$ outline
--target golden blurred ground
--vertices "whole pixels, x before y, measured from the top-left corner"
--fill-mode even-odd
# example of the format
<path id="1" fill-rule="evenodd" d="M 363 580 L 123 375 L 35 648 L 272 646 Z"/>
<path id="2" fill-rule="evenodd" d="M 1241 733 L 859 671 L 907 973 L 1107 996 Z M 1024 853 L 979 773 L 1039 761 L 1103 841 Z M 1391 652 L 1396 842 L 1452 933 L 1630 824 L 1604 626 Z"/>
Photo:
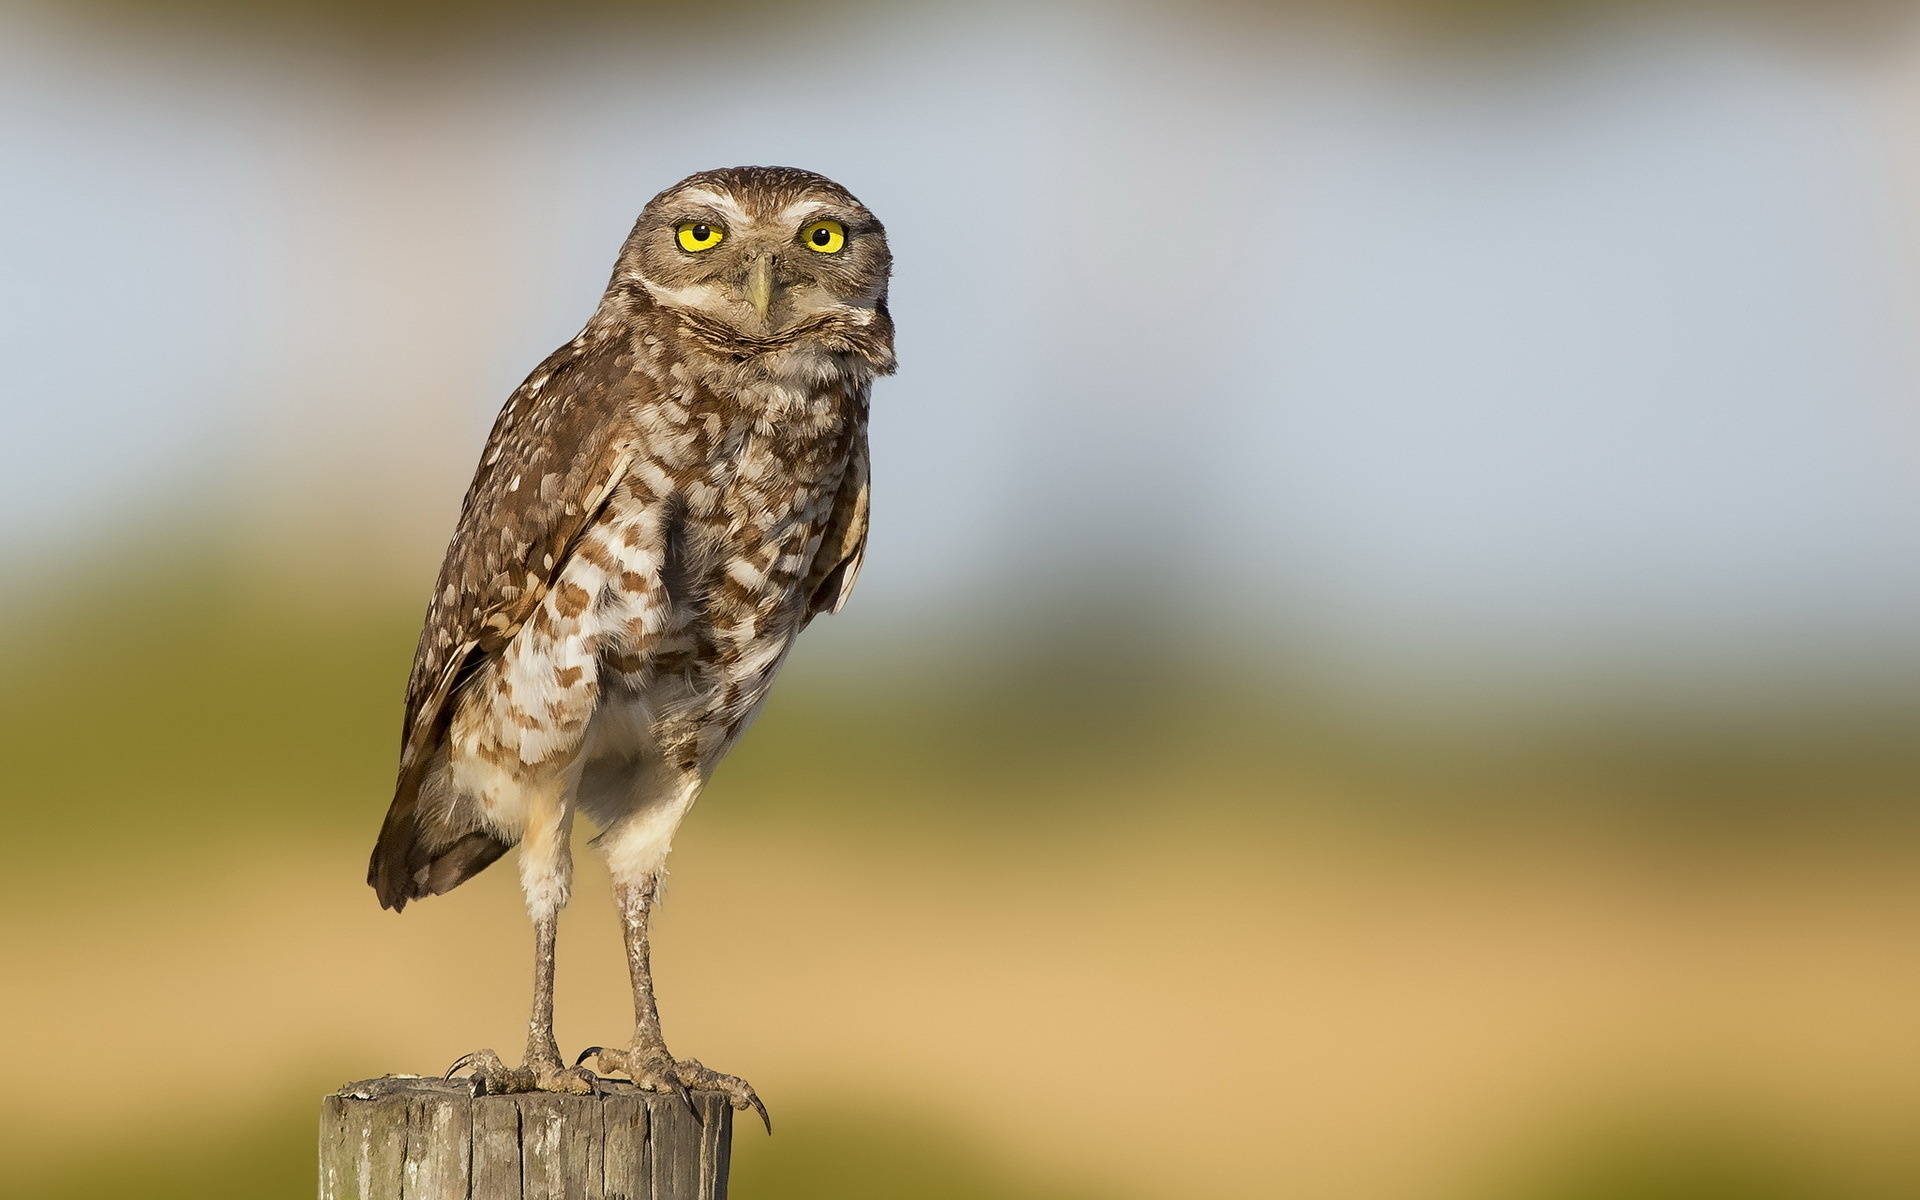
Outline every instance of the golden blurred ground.
<path id="1" fill-rule="evenodd" d="M 954 831 L 921 840 L 695 827 L 681 849 L 658 952 L 669 1031 L 682 1051 L 750 1075 L 776 1108 L 866 1097 L 986 1149 L 1030 1179 L 1058 1180 L 1116 1197 L 1400 1197 L 1491 1195 L 1506 1172 L 1592 1108 L 1707 1104 L 1706 1117 L 1777 1123 L 1837 1196 L 1900 1178 L 1920 1097 L 1920 880 L 1901 854 L 1755 854 L 1711 867 L 1574 841 L 1481 839 L 1418 846 L 1305 829 L 1283 842 L 1170 817 L 1164 825 L 1011 837 Z M 478 1044 L 517 1047 L 524 1016 L 527 928 L 508 872 L 396 918 L 371 906 L 357 877 L 358 840 L 297 846 L 230 846 L 88 881 L 55 915 L 7 929 L 5 961 L 34 964 L 8 988 L 1 1020 L 19 1032 L 0 1115 L 16 1154 L 45 1161 L 84 1151 L 76 1132 L 99 1120 L 145 1129 L 221 1112 L 236 1122 L 285 1096 L 290 1076 L 324 1085 L 387 1070 L 429 1071 Z M 627 1021 L 614 923 L 590 872 L 562 936 L 561 1038 L 570 1047 L 622 1037 Z M 109 1091 L 73 1086 L 97 1071 L 153 1083 Z"/>
<path id="2" fill-rule="evenodd" d="M 1334 1200 L 1878 1200 L 1919 1194 L 1920 913 L 1907 758 L 1873 742 L 1737 744 L 1731 758 L 1675 734 L 1651 748 L 1616 733 L 1606 755 L 1477 775 L 1420 755 L 1365 754 L 1286 706 L 1208 708 L 1132 644 L 1043 664 L 841 678 L 805 658 L 682 834 L 657 948 L 663 1009 L 676 1048 L 751 1078 L 774 1107 L 776 1138 L 741 1128 L 736 1196 L 1014 1200 L 1301 1197 Z M 345 1080 L 392 1070 L 431 1071 L 480 1044 L 517 1050 L 527 1001 L 528 930 L 510 868 L 397 916 L 379 911 L 359 877 L 383 801 L 412 614 L 263 605 L 210 568 L 191 587 L 150 572 L 131 610 L 113 580 L 64 587 L 58 603 L 14 613 L 0 709 L 13 864 L 0 880 L 0 1020 L 13 1035 L 0 1062 L 0 1197 L 306 1196 L 316 1097 Z M 562 933 L 559 1032 L 568 1050 L 626 1035 L 625 982 L 603 879 L 587 868 Z"/>

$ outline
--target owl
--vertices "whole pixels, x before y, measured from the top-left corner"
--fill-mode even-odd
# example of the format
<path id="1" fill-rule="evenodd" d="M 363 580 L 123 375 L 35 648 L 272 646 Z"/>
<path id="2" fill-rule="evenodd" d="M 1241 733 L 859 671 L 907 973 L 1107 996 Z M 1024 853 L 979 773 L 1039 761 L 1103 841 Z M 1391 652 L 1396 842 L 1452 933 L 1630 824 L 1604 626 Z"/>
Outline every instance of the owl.
<path id="1" fill-rule="evenodd" d="M 868 409 L 872 381 L 895 368 L 887 291 L 892 259 L 881 222 L 843 187 L 820 175 L 793 168 L 743 167 L 696 173 L 650 200 L 624 243 L 600 305 L 580 334 L 545 360 L 509 398 L 492 428 L 435 585 L 408 682 L 397 787 L 370 861 L 368 880 L 385 908 L 452 890 L 518 845 L 519 874 L 536 937 L 532 1017 L 523 1062 L 510 1067 L 489 1049 L 463 1056 L 448 1073 L 470 1072 L 478 1092 L 590 1091 L 598 1071 L 624 1073 L 645 1090 L 721 1089 L 735 1107 L 767 1110 L 746 1082 L 669 1053 L 654 1000 L 647 929 L 673 836 L 719 761 L 752 720 L 799 632 L 816 616 L 844 605 L 861 567 L 868 525 Z M 625 1048 L 588 1047 L 569 1067 L 554 1040 L 552 996 L 556 921 L 571 892 L 570 832 L 577 814 L 595 825 L 622 921 L 634 1000 L 635 1032 Z"/>

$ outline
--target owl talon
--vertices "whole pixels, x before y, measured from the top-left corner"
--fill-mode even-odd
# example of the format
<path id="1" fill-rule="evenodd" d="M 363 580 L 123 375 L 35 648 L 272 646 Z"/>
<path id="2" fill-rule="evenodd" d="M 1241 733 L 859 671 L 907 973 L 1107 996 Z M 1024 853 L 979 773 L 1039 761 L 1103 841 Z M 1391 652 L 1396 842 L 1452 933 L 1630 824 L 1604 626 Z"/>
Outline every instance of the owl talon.
<path id="1" fill-rule="evenodd" d="M 443 1075 L 444 1079 L 451 1080 L 462 1070 L 474 1064 L 481 1052 L 472 1052 L 461 1056 L 452 1064 L 447 1069 Z"/>
<path id="2" fill-rule="evenodd" d="M 743 1111 L 751 1107 L 760 1116 L 770 1135 L 772 1131 L 770 1116 L 754 1089 L 741 1078 L 714 1071 L 694 1059 L 675 1064 L 675 1075 L 687 1086 L 723 1092 L 732 1108 Z"/>
<path id="3" fill-rule="evenodd" d="M 538 1092 L 554 1092 L 570 1094 L 592 1094 L 597 1081 L 591 1072 L 562 1066 L 556 1054 L 551 1062 L 537 1061 L 533 1058 L 519 1067 L 509 1067 L 491 1049 L 483 1049 L 460 1057 L 449 1068 L 445 1078 L 452 1079 L 462 1070 L 468 1070 L 477 1095 L 499 1095 Z"/>
<path id="4" fill-rule="evenodd" d="M 624 1072 L 640 1090 L 651 1092 L 671 1092 L 679 1096 L 698 1121 L 699 1113 L 690 1093 L 695 1089 L 723 1092 L 732 1107 L 739 1110 L 753 1109 L 771 1134 L 771 1121 L 767 1109 L 752 1087 L 739 1078 L 714 1071 L 695 1060 L 676 1061 L 661 1047 L 636 1047 L 623 1050 L 594 1047 L 581 1055 L 581 1062 L 592 1056 L 600 1072 Z"/>
<path id="5" fill-rule="evenodd" d="M 518 1070 L 508 1067 L 492 1049 L 481 1049 L 461 1056 L 448 1069 L 445 1078 L 452 1079 L 462 1071 L 469 1071 L 476 1095 L 499 1094 L 510 1091 L 530 1090 L 516 1085 L 521 1082 Z"/>

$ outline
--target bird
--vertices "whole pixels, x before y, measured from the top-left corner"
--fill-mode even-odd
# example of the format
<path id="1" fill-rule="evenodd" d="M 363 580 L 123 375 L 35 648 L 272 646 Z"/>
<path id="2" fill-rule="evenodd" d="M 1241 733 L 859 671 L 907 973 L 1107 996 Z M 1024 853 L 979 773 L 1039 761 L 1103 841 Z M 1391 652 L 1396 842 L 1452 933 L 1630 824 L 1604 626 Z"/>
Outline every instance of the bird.
<path id="1" fill-rule="evenodd" d="M 468 1073 L 476 1093 L 591 1092 L 602 1072 L 691 1102 L 689 1089 L 713 1089 L 772 1124 L 752 1086 L 667 1050 L 653 989 L 648 934 L 674 833 L 722 758 L 757 714 L 796 637 L 816 616 L 841 610 L 866 554 L 869 500 L 868 412 L 873 380 L 894 373 L 893 323 L 886 303 L 892 260 L 883 224 L 844 187 L 811 170 L 742 166 L 694 173 L 649 200 L 623 244 L 602 300 L 579 334 L 544 360 L 508 398 L 488 437 L 434 587 L 407 683 L 397 786 L 370 859 L 367 879 L 385 909 L 451 891 L 517 846 L 519 875 L 534 933 L 535 987 L 523 1061 L 511 1067 L 489 1048 L 461 1056 L 447 1074 Z M 556 923 L 572 889 L 571 832 L 576 815 L 595 826 L 623 930 L 636 1022 L 626 1047 L 589 1046 L 568 1066 L 552 1030 Z"/>

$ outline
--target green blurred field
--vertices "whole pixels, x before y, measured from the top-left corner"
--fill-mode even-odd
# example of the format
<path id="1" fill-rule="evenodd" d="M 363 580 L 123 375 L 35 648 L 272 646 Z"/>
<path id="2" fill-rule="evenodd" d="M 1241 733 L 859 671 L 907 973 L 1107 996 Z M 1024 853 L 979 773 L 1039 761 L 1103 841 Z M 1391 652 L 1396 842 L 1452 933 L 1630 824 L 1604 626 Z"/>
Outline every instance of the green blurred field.
<path id="1" fill-rule="evenodd" d="M 1408 1200 L 1840 1200 L 1920 1195 L 1911 1121 L 1920 1113 L 1920 879 L 1912 867 L 1917 767 L 1904 702 L 1883 697 L 1687 726 L 1645 705 L 1575 710 L 1525 731 L 1454 736 L 1340 716 L 1278 662 L 1232 673 L 1117 620 L 1092 635 L 956 633 L 951 647 L 842 662 L 808 650 L 683 833 L 661 937 L 662 1004 L 677 1047 L 753 1079 L 775 1109 L 775 1139 L 741 1128 L 735 1195 L 753 1197 L 1404 1197 Z M 240 561 L 178 564 L 158 548 L 127 566 L 76 571 L 11 610 L 0 712 L 16 856 L 5 880 L 9 1084 L 0 1103 L 7 1197 L 308 1196 L 314 1101 L 338 1082 L 390 1070 L 429 1071 L 477 1044 L 515 1045 L 525 1002 L 526 930 L 510 870 L 398 918 L 379 912 L 358 877 L 384 798 L 415 614 L 407 600 L 325 603 Z M 560 1033 L 566 1047 L 623 1037 L 625 1003 L 610 911 L 589 869 L 562 934 Z"/>

